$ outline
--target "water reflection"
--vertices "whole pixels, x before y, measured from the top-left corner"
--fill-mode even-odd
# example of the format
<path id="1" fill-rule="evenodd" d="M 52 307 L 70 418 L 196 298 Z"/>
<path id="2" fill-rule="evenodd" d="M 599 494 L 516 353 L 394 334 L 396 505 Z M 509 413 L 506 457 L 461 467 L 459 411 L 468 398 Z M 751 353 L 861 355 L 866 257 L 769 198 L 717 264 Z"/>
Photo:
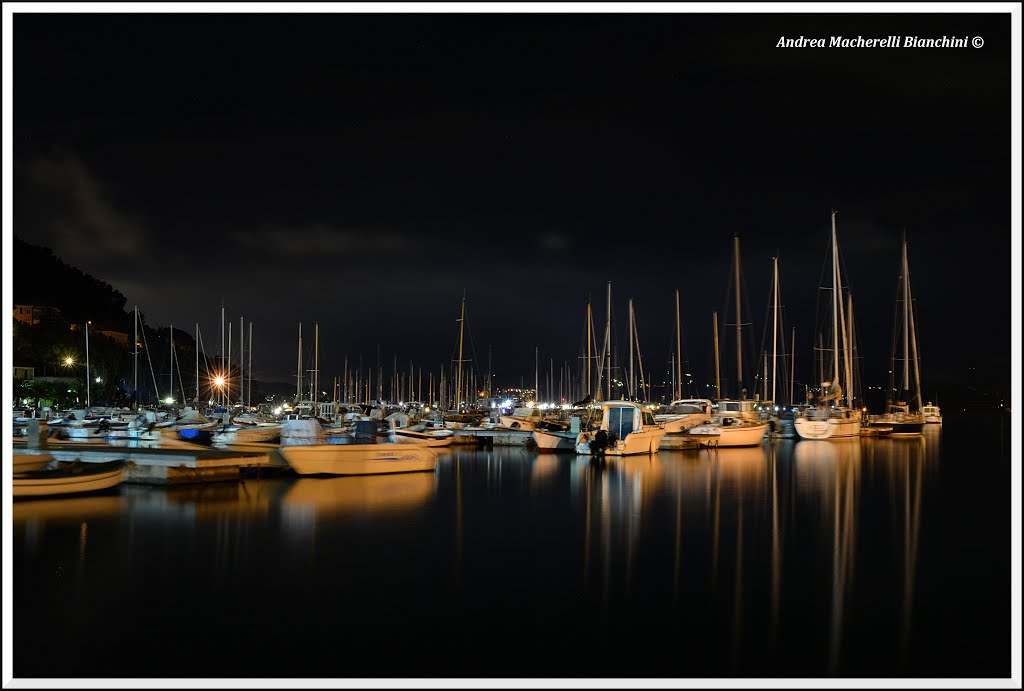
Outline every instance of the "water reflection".
<path id="1" fill-rule="evenodd" d="M 294 593 L 317 581 L 323 589 L 341 573 L 373 602 L 394 603 L 395 592 L 412 593 L 418 578 L 432 581 L 432 606 L 411 596 L 393 610 L 431 627 L 440 610 L 468 629 L 500 638 L 494 611 L 522 622 L 540 620 L 556 631 L 634 632 L 637 641 L 671 632 L 655 643 L 687 650 L 690 662 L 670 671 L 737 675 L 840 674 L 861 670 L 865 660 L 885 659 L 887 672 L 919 663 L 921 642 L 914 649 L 917 598 L 935 591 L 935 572 L 925 588 L 923 567 L 936 559 L 920 560 L 930 475 L 938 468 L 940 429 L 928 430 L 923 438 L 810 441 L 775 440 L 755 447 L 678 451 L 605 459 L 502 449 L 452 449 L 434 473 L 328 478 L 292 478 L 170 487 L 124 486 L 118 495 L 18 502 L 13 508 L 18 556 L 36 576 L 48 550 L 80 574 L 119 571 L 121 587 L 134 587 L 137 572 L 153 578 L 169 568 L 180 576 L 181 602 L 192 598 L 210 607 L 203 590 L 190 584 L 198 573 L 225 593 L 253 567 Z M 283 604 L 278 615 L 292 625 L 302 618 Z M 96 583 L 82 582 L 83 599 Z"/>
<path id="2" fill-rule="evenodd" d="M 295 510 L 320 519 L 336 514 L 405 511 L 421 508 L 433 496 L 435 488 L 435 476 L 431 473 L 404 473 L 400 474 L 319 478 L 300 478 L 292 482 L 280 502 L 286 511 Z"/>
<path id="3" fill-rule="evenodd" d="M 884 487 L 899 548 L 901 554 L 899 595 L 900 607 L 900 649 L 905 662 L 910 639 L 921 524 L 921 511 L 925 471 L 928 464 L 928 438 L 919 436 L 902 438 L 854 439 L 847 441 L 800 441 L 793 454 L 798 494 L 816 503 L 822 526 L 831 530 L 832 582 L 828 666 L 829 674 L 839 674 L 843 660 L 845 621 L 852 598 L 857 550 L 878 558 L 878 545 L 858 545 L 858 526 L 863 509 L 860 496 L 879 484 Z M 870 509 L 879 508 L 876 501 Z"/>

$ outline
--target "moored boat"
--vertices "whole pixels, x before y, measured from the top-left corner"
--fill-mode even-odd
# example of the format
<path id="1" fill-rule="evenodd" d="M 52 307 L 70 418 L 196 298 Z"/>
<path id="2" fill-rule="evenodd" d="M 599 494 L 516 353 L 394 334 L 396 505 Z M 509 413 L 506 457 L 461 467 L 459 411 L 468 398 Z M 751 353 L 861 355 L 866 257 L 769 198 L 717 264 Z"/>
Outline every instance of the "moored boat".
<path id="1" fill-rule="evenodd" d="M 602 420 L 599 430 L 579 432 L 576 442 L 576 453 L 584 455 L 602 454 L 612 456 L 620 456 L 644 453 L 656 453 L 666 432 L 664 428 L 656 423 L 652 414 L 648 411 L 644 411 L 639 404 L 631 401 L 619 400 L 602 403 Z"/>
<path id="2" fill-rule="evenodd" d="M 39 470 L 16 473 L 13 478 L 13 497 L 20 498 L 76 494 L 106 490 L 120 485 L 124 480 L 125 461 L 118 460 L 104 463 L 85 463 L 77 462 L 54 469 Z"/>
<path id="3" fill-rule="evenodd" d="M 436 451 L 425 445 L 409 443 L 372 443 L 368 444 L 329 444 L 281 446 L 279 452 L 297 474 L 304 475 L 358 475 L 426 471 L 435 471 L 438 456 Z"/>

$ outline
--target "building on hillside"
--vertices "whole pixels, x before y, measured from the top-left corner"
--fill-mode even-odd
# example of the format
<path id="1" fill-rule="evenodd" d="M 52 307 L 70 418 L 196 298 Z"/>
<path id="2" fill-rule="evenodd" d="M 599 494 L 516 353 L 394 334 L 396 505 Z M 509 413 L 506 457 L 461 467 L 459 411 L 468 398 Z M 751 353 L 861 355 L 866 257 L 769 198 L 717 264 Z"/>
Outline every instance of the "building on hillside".
<path id="1" fill-rule="evenodd" d="M 43 316 L 55 316 L 60 315 L 60 309 L 48 306 L 26 305 L 15 305 L 13 312 L 14 319 L 30 325 L 37 325 Z"/>

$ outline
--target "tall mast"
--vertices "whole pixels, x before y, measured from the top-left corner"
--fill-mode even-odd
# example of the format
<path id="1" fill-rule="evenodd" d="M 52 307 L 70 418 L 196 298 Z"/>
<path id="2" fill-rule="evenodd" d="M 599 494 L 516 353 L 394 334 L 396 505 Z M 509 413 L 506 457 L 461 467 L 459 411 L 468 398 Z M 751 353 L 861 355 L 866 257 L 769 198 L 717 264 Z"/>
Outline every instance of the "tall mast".
<path id="1" fill-rule="evenodd" d="M 231 357 L 232 325 L 228 322 L 227 360 L 227 368 L 225 372 L 225 386 L 223 387 L 224 397 L 224 404 L 227 408 L 230 402 L 229 383 L 229 378 L 231 362 Z"/>
<path id="2" fill-rule="evenodd" d="M 539 346 L 535 346 L 535 402 L 539 404 L 540 403 L 539 386 Z"/>
<path id="3" fill-rule="evenodd" d="M 222 378 L 226 383 L 227 379 L 227 374 L 225 364 L 225 309 L 222 297 L 221 322 L 221 334 L 220 347 L 221 365 L 220 369 Z M 226 389 L 226 384 L 221 387 L 221 397 L 219 402 L 223 404 L 224 389 Z"/>
<path id="4" fill-rule="evenodd" d="M 303 374 L 302 369 L 302 333 L 301 322 L 298 327 L 298 355 L 296 393 L 296 402 L 301 401 L 301 383 Z"/>
<path id="5" fill-rule="evenodd" d="M 252 373 L 252 330 L 253 326 L 252 321 L 250 321 L 249 328 L 249 351 L 248 374 L 249 378 L 247 387 L 246 388 L 246 405 L 247 407 L 251 406 Z"/>
<path id="6" fill-rule="evenodd" d="M 642 355 L 640 348 L 638 336 L 638 330 L 636 325 L 635 310 L 633 313 L 634 334 L 634 338 L 636 345 L 636 351 L 639 376 L 639 394 L 638 401 L 646 401 L 646 392 Z"/>
<path id="7" fill-rule="evenodd" d="M 774 277 L 773 281 L 774 287 L 774 293 L 773 298 L 774 304 L 773 337 L 772 368 L 772 382 L 771 401 L 776 402 L 777 355 L 778 329 L 778 310 L 779 306 L 778 283 L 778 257 L 773 258 L 774 270 Z"/>
<path id="8" fill-rule="evenodd" d="M 681 398 L 681 378 L 682 374 L 681 359 L 681 335 L 680 312 L 680 305 L 679 290 L 675 289 L 676 313 L 676 338 L 677 348 L 675 365 L 677 371 L 673 378 L 676 380 L 676 392 L 675 399 Z"/>
<path id="9" fill-rule="evenodd" d="M 587 311 L 587 388 L 586 394 L 591 396 L 591 366 L 592 346 L 591 341 L 592 331 L 592 311 L 591 304 L 588 300 Z"/>
<path id="10" fill-rule="evenodd" d="M 742 398 L 743 387 L 742 348 L 741 327 L 742 329 L 741 310 L 740 285 L 740 261 L 739 236 L 737 232 L 734 236 L 734 259 L 736 315 L 737 370 L 737 395 Z"/>
<path id="11" fill-rule="evenodd" d="M 607 315 L 605 337 L 605 358 L 608 368 L 607 382 L 608 380 L 608 398 L 612 398 L 611 386 L 612 382 L 611 348 L 610 333 L 611 311 L 611 281 L 607 282 Z"/>
<path id="12" fill-rule="evenodd" d="M 719 345 L 718 322 L 717 310 L 713 314 L 714 355 L 715 361 L 715 382 L 716 398 L 721 398 L 720 379 L 720 366 Z"/>
<path id="13" fill-rule="evenodd" d="M 133 372 L 133 381 L 134 407 L 137 411 L 139 402 L 137 378 L 138 341 L 138 308 L 135 304 L 133 321 L 134 329 L 134 334 L 133 351 L 134 355 Z M 198 357 L 198 346 L 196 350 Z"/>
<path id="14" fill-rule="evenodd" d="M 463 338 L 464 334 L 465 304 L 465 294 L 464 294 L 461 307 L 461 315 L 459 321 L 460 326 L 459 337 L 459 352 L 456 383 L 455 406 L 456 411 L 460 410 L 462 383 Z"/>
<path id="15" fill-rule="evenodd" d="M 245 362 L 244 358 L 245 350 L 244 317 L 240 315 L 240 328 L 239 345 L 240 349 L 239 366 L 239 402 L 244 405 L 245 399 L 245 376 L 244 378 Z"/>
<path id="16" fill-rule="evenodd" d="M 89 327 L 90 321 L 87 321 L 85 327 L 86 360 L 86 373 L 87 395 L 87 414 L 91 404 L 91 379 L 89 353 Z"/>
<path id="17" fill-rule="evenodd" d="M 836 211 L 833 209 L 832 216 L 832 277 L 833 289 L 832 289 L 833 301 L 833 387 L 839 384 L 839 304 L 840 282 L 838 274 L 839 269 L 838 250 L 836 240 L 836 232 L 835 223 Z"/>
<path id="18" fill-rule="evenodd" d="M 908 405 L 913 405 L 912 401 L 916 400 L 916 408 L 910 408 L 911 411 L 920 410 L 922 405 L 918 353 L 915 324 L 912 306 L 908 311 L 910 336 L 910 340 L 912 351 L 914 369 L 915 391 L 914 399 L 907 401 Z M 907 304 L 911 304 L 911 299 L 909 273 L 909 267 L 906 248 L 906 241 L 904 238 L 904 272 L 906 284 L 906 300 Z"/>
<path id="19" fill-rule="evenodd" d="M 629 310 L 629 394 L 631 397 L 636 396 L 636 384 L 634 370 L 634 359 L 633 352 L 634 336 L 633 303 L 631 297 L 628 302 Z"/>
<path id="20" fill-rule="evenodd" d="M 174 361 L 173 329 L 173 323 L 169 325 L 170 334 L 169 338 L 170 344 L 170 386 L 168 399 L 173 399 L 173 383 Z"/>
<path id="21" fill-rule="evenodd" d="M 792 406 L 796 399 L 795 392 L 795 325 L 792 329 L 791 362 L 791 372 L 789 392 L 789 399 L 788 403 Z"/>
<path id="22" fill-rule="evenodd" d="M 315 353 L 314 362 L 313 385 L 313 394 L 312 398 L 313 402 L 313 410 L 315 416 L 317 414 L 318 388 L 319 388 L 318 379 L 319 370 L 318 329 L 318 322 L 315 322 Z"/>
<path id="23" fill-rule="evenodd" d="M 199 346 L 200 340 L 198 323 L 195 323 L 195 329 L 196 335 L 195 340 L 196 348 L 195 346 L 196 354 L 196 376 L 195 374 L 196 390 L 195 401 L 198 408 L 200 391 L 199 382 Z"/>
<path id="24" fill-rule="evenodd" d="M 903 304 L 903 326 L 902 330 L 903 340 L 903 364 L 902 391 L 910 391 L 909 356 L 909 298 L 908 294 L 909 290 L 909 283 L 907 273 L 906 241 L 905 236 L 902 244 L 901 261 L 901 276 Z"/>

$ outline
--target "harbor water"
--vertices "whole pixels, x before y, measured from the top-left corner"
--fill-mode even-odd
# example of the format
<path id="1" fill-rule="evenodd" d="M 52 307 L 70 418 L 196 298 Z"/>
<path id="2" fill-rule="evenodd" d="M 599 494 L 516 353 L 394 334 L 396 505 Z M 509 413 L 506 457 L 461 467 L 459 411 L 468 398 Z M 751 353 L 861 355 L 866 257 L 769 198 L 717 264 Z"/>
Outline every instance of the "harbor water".
<path id="1" fill-rule="evenodd" d="M 398 677 L 1002 677 L 1010 675 L 1010 456 L 1008 415 L 948 414 L 944 425 L 927 425 L 924 437 L 812 441 L 778 440 L 750 448 L 684 450 L 606 460 L 510 448 L 451 447 L 433 473 L 328 478 L 282 475 L 177 487 L 126 485 L 105 495 L 18 501 L 13 507 L 14 677 L 202 677 L 305 678 Z"/>

